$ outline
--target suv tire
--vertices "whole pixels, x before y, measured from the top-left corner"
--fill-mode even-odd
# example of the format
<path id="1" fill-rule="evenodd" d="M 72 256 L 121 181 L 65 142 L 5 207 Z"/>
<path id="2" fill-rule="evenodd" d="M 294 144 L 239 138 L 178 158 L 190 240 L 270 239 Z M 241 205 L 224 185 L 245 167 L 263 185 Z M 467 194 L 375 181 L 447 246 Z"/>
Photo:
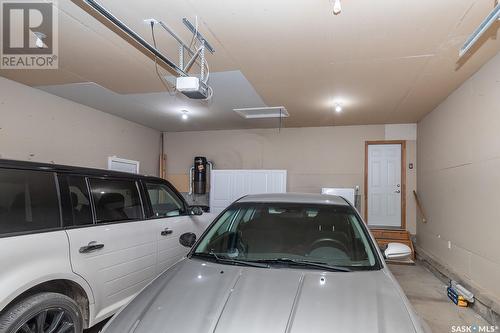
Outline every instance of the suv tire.
<path id="1" fill-rule="evenodd" d="M 80 309 L 74 300 L 64 295 L 56 293 L 47 292 L 33 295 L 17 302 L 3 311 L 0 316 L 0 333 L 16 333 L 25 331 L 42 332 L 51 332 L 56 333 L 60 332 L 69 333 L 79 333 L 83 332 L 83 321 Z M 23 326 L 30 329 L 21 330 Z"/>

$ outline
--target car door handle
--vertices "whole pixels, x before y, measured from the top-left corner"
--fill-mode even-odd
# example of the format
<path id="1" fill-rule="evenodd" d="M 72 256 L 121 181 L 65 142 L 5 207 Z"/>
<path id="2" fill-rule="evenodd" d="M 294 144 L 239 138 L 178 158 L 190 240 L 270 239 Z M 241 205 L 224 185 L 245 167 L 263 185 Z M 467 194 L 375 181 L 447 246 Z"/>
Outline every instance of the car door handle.
<path id="1" fill-rule="evenodd" d="M 166 230 L 161 231 L 161 235 L 164 236 L 165 236 L 169 235 L 173 233 L 173 230 L 168 228 L 164 229 Z"/>
<path id="2" fill-rule="evenodd" d="M 89 242 L 87 246 L 84 246 L 80 247 L 79 252 L 82 253 L 88 253 L 96 251 L 101 249 L 104 248 L 104 244 L 99 244 L 95 241 L 91 241 L 93 242 Z"/>

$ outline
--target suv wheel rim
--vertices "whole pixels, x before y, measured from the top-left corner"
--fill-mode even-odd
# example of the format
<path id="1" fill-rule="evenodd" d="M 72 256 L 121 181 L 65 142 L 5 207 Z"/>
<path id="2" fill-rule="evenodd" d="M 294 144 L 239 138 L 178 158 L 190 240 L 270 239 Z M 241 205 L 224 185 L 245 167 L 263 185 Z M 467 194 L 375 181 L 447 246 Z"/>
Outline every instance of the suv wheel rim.
<path id="1" fill-rule="evenodd" d="M 75 332 L 74 326 L 75 325 L 71 315 L 67 310 L 60 308 L 51 308 L 49 309 L 44 309 L 20 325 L 18 329 L 14 332 L 19 333 L 71 333 Z"/>

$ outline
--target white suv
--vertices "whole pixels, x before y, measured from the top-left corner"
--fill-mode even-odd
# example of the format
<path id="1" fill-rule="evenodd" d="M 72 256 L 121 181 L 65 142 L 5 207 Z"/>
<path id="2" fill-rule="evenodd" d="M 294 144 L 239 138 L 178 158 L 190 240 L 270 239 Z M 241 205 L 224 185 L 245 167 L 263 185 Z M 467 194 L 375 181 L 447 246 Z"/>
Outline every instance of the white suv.
<path id="1" fill-rule="evenodd" d="M 26 162 L 0 160 L 0 333 L 35 332 L 80 332 L 112 315 L 158 275 L 187 254 L 187 249 L 179 243 L 179 236 L 189 231 L 199 236 L 207 226 L 210 218 L 209 214 L 199 217 L 202 209 L 188 206 L 180 194 L 166 181 L 158 178 L 101 170 Z"/>

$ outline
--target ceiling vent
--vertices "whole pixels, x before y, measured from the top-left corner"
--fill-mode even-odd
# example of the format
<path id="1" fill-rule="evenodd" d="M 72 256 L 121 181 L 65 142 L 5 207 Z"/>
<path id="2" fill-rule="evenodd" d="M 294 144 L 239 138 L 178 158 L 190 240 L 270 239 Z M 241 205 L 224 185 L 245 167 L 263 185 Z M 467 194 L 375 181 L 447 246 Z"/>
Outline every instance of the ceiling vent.
<path id="1" fill-rule="evenodd" d="M 243 108 L 232 109 L 241 116 L 246 119 L 254 119 L 277 118 L 285 118 L 290 116 L 284 106 L 278 106 L 276 107 L 265 107 Z"/>

